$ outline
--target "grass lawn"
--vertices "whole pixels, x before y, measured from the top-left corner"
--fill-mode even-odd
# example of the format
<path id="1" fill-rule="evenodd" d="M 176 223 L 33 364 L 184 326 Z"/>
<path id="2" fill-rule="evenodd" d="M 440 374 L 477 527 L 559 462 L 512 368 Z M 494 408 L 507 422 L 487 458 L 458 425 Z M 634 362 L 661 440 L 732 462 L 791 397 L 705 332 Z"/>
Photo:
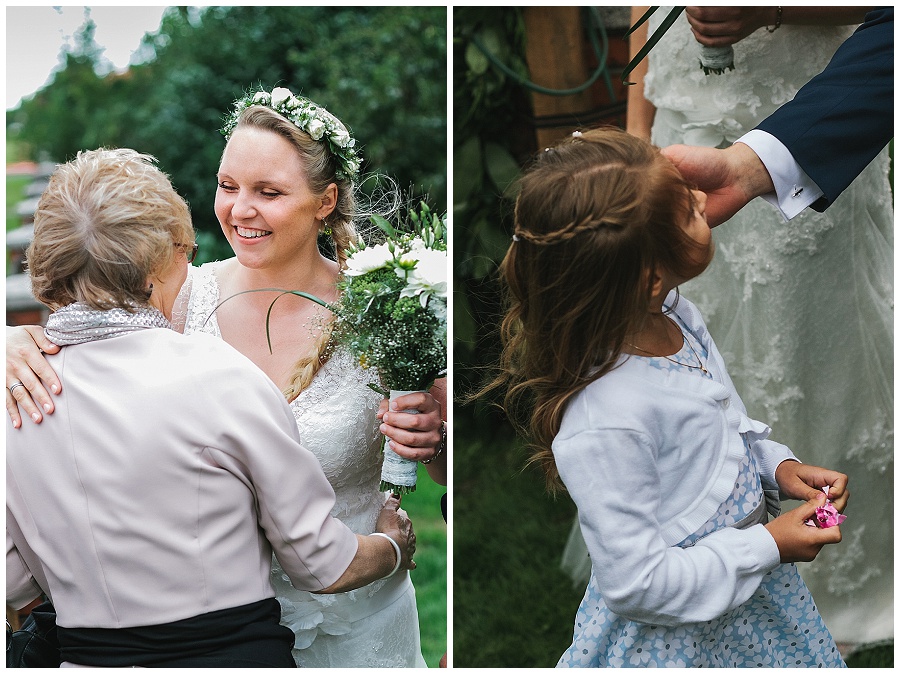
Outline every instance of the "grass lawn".
<path id="1" fill-rule="evenodd" d="M 543 479 L 535 469 L 524 469 L 525 455 L 520 442 L 515 439 L 504 420 L 473 420 L 471 408 L 457 408 L 454 431 L 454 616 L 453 635 L 455 667 L 552 667 L 571 642 L 575 614 L 584 588 L 574 589 L 568 577 L 559 568 L 560 559 L 575 513 L 575 506 L 565 494 L 554 500 L 544 492 Z M 893 642 L 860 646 L 846 657 L 849 667 L 893 667 Z"/>
<path id="2" fill-rule="evenodd" d="M 574 616 L 583 591 L 574 589 L 558 564 L 575 512 L 574 504 L 565 496 L 555 501 L 544 493 L 542 478 L 533 469 L 523 470 L 524 454 L 504 423 L 471 423 L 464 410 L 457 410 L 454 431 L 454 667 L 553 667 L 571 641 Z"/>
<path id="3" fill-rule="evenodd" d="M 417 540 L 417 550 L 415 556 L 417 568 L 410 573 L 416 592 L 423 655 L 429 667 L 437 667 L 440 659 L 447 649 L 447 528 L 440 511 L 440 499 L 447 489 L 433 482 L 420 464 L 417 482 L 417 491 L 402 498 L 402 506 L 412 520 Z"/>

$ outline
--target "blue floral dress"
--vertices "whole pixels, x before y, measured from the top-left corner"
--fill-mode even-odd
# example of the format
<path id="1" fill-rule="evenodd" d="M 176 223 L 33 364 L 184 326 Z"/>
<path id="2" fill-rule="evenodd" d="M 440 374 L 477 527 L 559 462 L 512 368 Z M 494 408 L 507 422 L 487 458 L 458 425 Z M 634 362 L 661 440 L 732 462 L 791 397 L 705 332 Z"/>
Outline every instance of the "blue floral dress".
<path id="1" fill-rule="evenodd" d="M 559 660 L 558 667 L 846 667 L 795 564 L 782 564 L 765 576 L 758 589 L 747 602 L 714 620 L 671 627 L 648 625 L 621 618 L 608 609 L 599 591 L 593 572 L 576 616 L 573 642 Z M 687 548 L 720 528 L 738 525 L 761 506 L 764 496 L 758 469 L 745 438 L 746 452 L 732 493 L 705 525 L 679 543 L 678 547 Z M 698 367 L 698 358 L 705 364 L 708 354 L 703 347 L 681 323 L 686 342 L 678 353 L 667 358 L 645 358 L 650 365 L 662 370 L 687 370 L 698 376 L 713 377 Z"/>

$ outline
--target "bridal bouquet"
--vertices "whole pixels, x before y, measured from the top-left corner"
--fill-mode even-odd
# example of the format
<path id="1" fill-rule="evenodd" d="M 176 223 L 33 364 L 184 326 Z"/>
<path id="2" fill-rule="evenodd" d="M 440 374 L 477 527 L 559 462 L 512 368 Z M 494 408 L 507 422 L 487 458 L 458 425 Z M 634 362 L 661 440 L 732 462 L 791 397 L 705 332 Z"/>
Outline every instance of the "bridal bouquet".
<path id="1" fill-rule="evenodd" d="M 400 231 L 383 218 L 374 215 L 373 220 L 387 235 L 387 240 L 376 245 L 350 249 L 343 280 L 339 284 L 341 295 L 337 303 L 330 307 L 335 314 L 333 337 L 336 343 L 345 346 L 362 366 L 376 370 L 382 387 L 371 386 L 385 396 L 429 389 L 436 378 L 445 375 L 447 367 L 447 308 L 448 268 L 445 219 L 435 214 L 424 203 L 410 213 L 408 231 Z M 403 459 L 386 446 L 381 489 L 403 494 L 415 491 L 417 462 Z"/>

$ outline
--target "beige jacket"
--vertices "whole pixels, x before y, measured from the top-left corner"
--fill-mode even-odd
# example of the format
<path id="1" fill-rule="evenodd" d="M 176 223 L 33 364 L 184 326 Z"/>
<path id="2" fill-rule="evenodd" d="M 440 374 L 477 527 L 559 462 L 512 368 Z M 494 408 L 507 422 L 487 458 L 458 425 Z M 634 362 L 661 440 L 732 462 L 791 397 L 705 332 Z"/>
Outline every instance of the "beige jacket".
<path id="1" fill-rule="evenodd" d="M 330 515 L 335 496 L 314 456 L 300 445 L 295 420 L 280 391 L 256 366 L 223 341 L 204 334 L 185 336 L 166 329 L 150 329 L 123 336 L 64 348 L 50 359 L 64 386 L 53 413 L 37 426 L 26 422 L 21 429 L 7 428 L 7 602 L 18 609 L 45 591 L 53 600 L 61 626 L 114 628 L 160 624 L 275 596 L 269 581 L 272 550 L 297 589 L 315 591 L 333 584 L 347 568 L 358 550 L 355 534 Z"/>

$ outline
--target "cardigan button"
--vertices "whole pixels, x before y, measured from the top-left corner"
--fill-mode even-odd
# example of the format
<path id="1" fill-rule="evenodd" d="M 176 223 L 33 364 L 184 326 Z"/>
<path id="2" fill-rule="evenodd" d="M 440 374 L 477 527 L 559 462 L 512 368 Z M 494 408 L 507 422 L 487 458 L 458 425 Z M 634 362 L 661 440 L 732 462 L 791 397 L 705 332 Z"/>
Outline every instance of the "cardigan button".
<path id="1" fill-rule="evenodd" d="M 725 398 L 727 399 L 722 400 L 722 405 L 725 409 L 729 408 L 731 403 L 730 398 Z"/>

